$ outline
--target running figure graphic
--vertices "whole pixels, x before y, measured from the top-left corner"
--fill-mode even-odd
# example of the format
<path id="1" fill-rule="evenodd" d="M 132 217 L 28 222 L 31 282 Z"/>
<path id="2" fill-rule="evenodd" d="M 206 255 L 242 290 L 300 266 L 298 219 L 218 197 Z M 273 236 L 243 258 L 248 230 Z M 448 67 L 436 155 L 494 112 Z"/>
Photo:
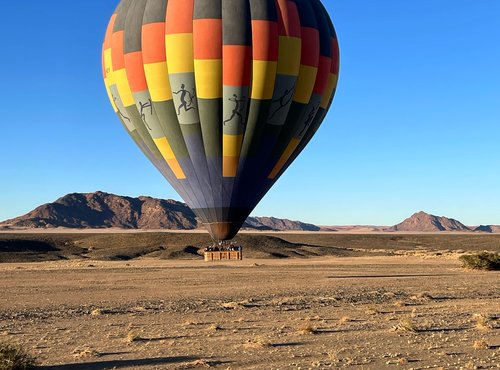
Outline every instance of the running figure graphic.
<path id="1" fill-rule="evenodd" d="M 179 106 L 177 111 L 177 115 L 181 115 L 181 108 L 184 108 L 185 112 L 196 108 L 191 105 L 193 105 L 193 101 L 195 98 L 195 92 L 193 88 L 193 93 L 190 92 L 185 89 L 185 84 L 181 84 L 181 90 L 172 93 L 176 94 L 181 94 L 180 98 L 181 102 L 181 105 Z M 187 95 L 189 100 L 185 100 Z"/>
<path id="2" fill-rule="evenodd" d="M 282 96 L 274 100 L 272 100 L 272 103 L 279 103 L 279 107 L 273 112 L 269 119 L 272 119 L 279 111 L 287 106 L 288 106 L 291 101 L 293 96 L 292 92 L 293 92 L 295 88 L 295 83 L 290 89 L 286 89 L 284 92 Z"/>
<path id="3" fill-rule="evenodd" d="M 145 103 L 139 102 L 141 108 L 140 115 L 141 113 L 141 117 L 146 126 L 150 131 L 152 130 L 148 124 L 146 120 L 146 115 L 144 111 L 145 108 L 150 108 L 150 115 L 153 115 L 153 107 L 151 99 L 147 99 L 149 100 Z"/>
<path id="4" fill-rule="evenodd" d="M 227 122 L 229 122 L 234 118 L 237 116 L 239 117 L 241 126 L 243 123 L 243 119 L 242 112 L 245 106 L 244 101 L 245 103 L 245 97 L 241 98 L 243 99 L 238 99 L 238 96 L 235 94 L 233 94 L 233 98 L 231 98 L 227 99 L 235 104 L 231 117 L 223 122 L 224 126 Z"/>
<path id="5" fill-rule="evenodd" d="M 299 134 L 300 139 L 309 127 L 316 115 L 319 105 L 318 105 L 314 107 L 313 107 L 308 116 L 306 122 L 305 120 L 304 126 L 300 133 Z"/>
<path id="6" fill-rule="evenodd" d="M 120 116 L 124 119 L 125 119 L 130 122 L 130 118 L 124 115 L 120 110 L 117 104 L 117 97 L 116 97 L 113 95 L 112 95 L 114 103 L 115 103 L 115 106 L 119 115 Z"/>

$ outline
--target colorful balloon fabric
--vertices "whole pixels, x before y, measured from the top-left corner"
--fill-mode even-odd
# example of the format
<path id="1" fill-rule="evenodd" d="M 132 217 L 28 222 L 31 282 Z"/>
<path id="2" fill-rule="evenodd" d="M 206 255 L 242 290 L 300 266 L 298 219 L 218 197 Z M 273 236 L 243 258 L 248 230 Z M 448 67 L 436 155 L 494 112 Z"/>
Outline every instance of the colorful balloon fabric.
<path id="1" fill-rule="evenodd" d="M 251 212 L 276 181 L 306 146 L 320 126 L 332 102 L 337 86 L 339 67 L 339 49 L 335 30 L 327 12 L 319 0 L 122 0 L 110 20 L 103 46 L 103 71 L 106 88 L 113 108 L 130 136 L 206 226 L 215 241 L 232 239 Z"/>

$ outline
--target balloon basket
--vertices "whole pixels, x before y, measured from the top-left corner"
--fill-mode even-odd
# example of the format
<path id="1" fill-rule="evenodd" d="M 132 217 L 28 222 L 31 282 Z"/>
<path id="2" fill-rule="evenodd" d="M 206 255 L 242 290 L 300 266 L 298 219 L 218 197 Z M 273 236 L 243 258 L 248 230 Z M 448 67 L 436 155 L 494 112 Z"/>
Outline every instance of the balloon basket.
<path id="1" fill-rule="evenodd" d="M 204 260 L 208 262 L 210 261 L 237 260 L 243 260 L 242 246 L 237 246 L 233 243 L 227 244 L 223 242 L 219 242 L 218 244 L 214 244 L 213 246 L 205 248 L 204 253 Z"/>

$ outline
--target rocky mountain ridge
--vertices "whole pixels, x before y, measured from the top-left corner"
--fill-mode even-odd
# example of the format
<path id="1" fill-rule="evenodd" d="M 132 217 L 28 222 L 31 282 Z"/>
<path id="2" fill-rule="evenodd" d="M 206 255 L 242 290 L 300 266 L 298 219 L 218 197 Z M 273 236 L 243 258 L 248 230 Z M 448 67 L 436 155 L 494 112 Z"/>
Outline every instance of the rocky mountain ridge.
<path id="1" fill-rule="evenodd" d="M 186 204 L 173 200 L 158 199 L 146 196 L 141 196 L 136 198 L 111 194 L 98 191 L 93 193 L 74 193 L 63 196 L 52 203 L 41 205 L 25 215 L 9 220 L 0 223 L 0 229 L 39 229 L 48 228 L 92 229 L 109 228 L 155 230 L 165 229 L 174 230 L 192 230 L 204 227 Z M 377 226 L 325 226 L 321 227 L 307 223 L 271 217 L 249 217 L 243 225 L 243 229 L 267 231 L 314 231 L 358 233 L 389 232 L 469 232 L 500 233 L 500 226 L 495 225 L 467 226 L 455 219 L 433 215 L 421 211 L 413 215 L 402 222 L 391 227 Z"/>
<path id="2" fill-rule="evenodd" d="M 459 221 L 454 219 L 441 216 L 437 216 L 420 211 L 414 214 L 400 223 L 385 230 L 388 231 L 409 231 L 428 232 L 451 231 L 472 231 L 472 229 L 466 226 Z"/>
<path id="3" fill-rule="evenodd" d="M 187 205 L 181 202 L 142 196 L 136 198 L 111 194 L 98 191 L 94 193 L 74 193 L 63 196 L 52 203 L 41 205 L 25 215 L 9 220 L 0 223 L 0 226 L 15 228 L 55 228 L 59 227 L 80 229 L 93 228 L 148 229 L 192 230 L 203 227 L 195 215 Z M 314 231 L 321 230 L 318 226 L 302 222 L 270 217 L 249 217 L 244 225 L 244 228 L 273 231 Z"/>

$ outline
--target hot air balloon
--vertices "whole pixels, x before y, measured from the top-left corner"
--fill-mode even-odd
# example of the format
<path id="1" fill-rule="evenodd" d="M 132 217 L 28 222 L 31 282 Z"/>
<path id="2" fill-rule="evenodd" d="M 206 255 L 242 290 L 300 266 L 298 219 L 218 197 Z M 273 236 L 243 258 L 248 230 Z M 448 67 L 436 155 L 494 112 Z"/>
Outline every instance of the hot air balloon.
<path id="1" fill-rule="evenodd" d="M 104 40 L 102 58 L 105 85 L 111 104 L 121 122 L 133 140 L 191 208 L 208 230 L 214 241 L 231 240 L 258 203 L 309 142 L 320 126 L 330 108 L 337 86 L 339 67 L 339 49 L 335 30 L 327 12 L 319 0 L 122 0 L 111 18 Z"/>

